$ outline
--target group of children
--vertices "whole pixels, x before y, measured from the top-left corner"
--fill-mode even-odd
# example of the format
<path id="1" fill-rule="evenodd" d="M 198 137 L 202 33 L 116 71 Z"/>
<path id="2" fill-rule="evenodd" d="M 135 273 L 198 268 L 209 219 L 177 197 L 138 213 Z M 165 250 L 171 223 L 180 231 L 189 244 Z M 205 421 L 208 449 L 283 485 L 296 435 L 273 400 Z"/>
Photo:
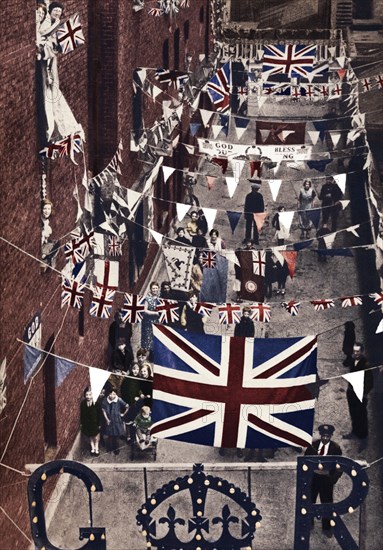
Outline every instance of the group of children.
<path id="1" fill-rule="evenodd" d="M 185 245 L 192 246 L 198 249 L 204 249 L 208 247 L 206 236 L 208 229 L 206 218 L 202 210 L 196 211 L 195 210 L 190 213 L 190 220 L 185 227 L 177 227 L 176 232 L 177 236 L 174 241 Z"/>

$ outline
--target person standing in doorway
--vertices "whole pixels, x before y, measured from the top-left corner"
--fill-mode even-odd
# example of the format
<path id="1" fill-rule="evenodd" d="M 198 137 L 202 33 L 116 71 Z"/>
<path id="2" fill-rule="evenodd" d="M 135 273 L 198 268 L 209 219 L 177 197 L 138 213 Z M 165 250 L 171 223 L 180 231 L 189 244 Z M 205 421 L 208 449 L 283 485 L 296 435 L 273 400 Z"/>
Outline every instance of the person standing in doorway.
<path id="1" fill-rule="evenodd" d="M 254 213 L 260 213 L 264 212 L 264 200 L 262 194 L 258 191 L 261 187 L 261 180 L 251 180 L 251 192 L 246 195 L 244 209 L 244 214 L 246 222 L 245 237 L 244 242 L 252 238 L 251 235 L 253 231 L 253 243 L 257 245 L 259 244 L 259 235 L 257 225 L 254 218 Z"/>

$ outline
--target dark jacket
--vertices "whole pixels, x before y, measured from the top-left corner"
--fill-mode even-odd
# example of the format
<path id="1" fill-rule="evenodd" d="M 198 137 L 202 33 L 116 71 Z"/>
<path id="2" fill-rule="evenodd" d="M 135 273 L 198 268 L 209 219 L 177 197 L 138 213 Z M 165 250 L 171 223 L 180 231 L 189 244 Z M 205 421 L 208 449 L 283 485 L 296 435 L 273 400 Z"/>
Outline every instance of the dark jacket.
<path id="1" fill-rule="evenodd" d="M 239 323 L 235 325 L 234 334 L 234 336 L 249 337 L 254 337 L 255 332 L 254 323 L 249 317 L 246 317 L 242 316 L 240 321 Z"/>
<path id="2" fill-rule="evenodd" d="M 330 440 L 328 452 L 327 456 L 341 456 L 342 452 L 340 446 L 336 443 Z M 305 454 L 307 456 L 318 456 L 318 450 L 321 440 L 319 439 L 315 441 L 306 449 Z M 335 484 L 341 476 L 342 472 L 338 470 L 333 469 L 329 471 L 329 478 L 332 483 Z"/>
<path id="3" fill-rule="evenodd" d="M 262 194 L 258 192 L 255 193 L 251 192 L 246 195 L 244 210 L 245 214 L 245 218 L 251 218 L 253 213 L 259 213 L 264 212 L 264 200 Z"/>
<path id="4" fill-rule="evenodd" d="M 322 206 L 328 206 L 333 205 L 341 199 L 343 195 L 342 191 L 336 183 L 325 183 L 322 187 L 318 198 L 322 201 Z"/>

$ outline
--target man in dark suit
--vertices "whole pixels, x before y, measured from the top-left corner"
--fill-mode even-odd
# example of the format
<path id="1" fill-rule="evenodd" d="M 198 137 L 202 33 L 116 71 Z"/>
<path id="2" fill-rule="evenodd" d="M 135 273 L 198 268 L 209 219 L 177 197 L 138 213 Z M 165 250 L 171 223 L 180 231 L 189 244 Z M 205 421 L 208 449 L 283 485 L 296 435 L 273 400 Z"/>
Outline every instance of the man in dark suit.
<path id="1" fill-rule="evenodd" d="M 337 230 L 337 220 L 339 212 L 341 209 L 340 201 L 343 195 L 342 191 L 332 176 L 326 176 L 326 180 L 321 189 L 319 196 L 319 200 L 321 200 L 322 212 L 322 225 L 327 224 L 331 216 L 331 231 L 333 232 Z"/>
<path id="2" fill-rule="evenodd" d="M 333 489 L 335 484 L 341 476 L 343 472 L 336 470 L 316 470 L 313 476 L 311 487 L 311 502 L 315 503 L 319 494 L 321 504 L 333 502 Z M 328 424 L 324 424 L 319 426 L 318 430 L 320 434 L 321 438 L 313 442 L 305 451 L 305 455 L 316 456 L 324 456 L 331 455 L 342 456 L 342 451 L 338 444 L 330 440 L 335 430 L 334 426 Z M 330 523 L 330 519 L 322 518 L 322 529 L 328 538 L 332 537 L 332 531 Z"/>
<path id="3" fill-rule="evenodd" d="M 352 425 L 352 429 L 351 433 L 344 435 L 342 439 L 351 439 L 355 436 L 361 440 L 359 451 L 363 450 L 367 446 L 368 427 L 367 404 L 367 397 L 373 386 L 373 375 L 371 370 L 367 370 L 368 366 L 367 360 L 364 354 L 364 348 L 363 344 L 356 341 L 353 347 L 352 359 L 350 367 L 350 372 L 365 371 L 364 376 L 364 388 L 362 401 L 357 396 L 351 384 L 348 385 L 347 392 L 347 398 Z"/>
<path id="4" fill-rule="evenodd" d="M 244 242 L 251 239 L 251 234 L 253 230 L 253 240 L 254 244 L 259 244 L 259 237 L 257 225 L 254 218 L 253 213 L 260 213 L 264 212 L 264 200 L 262 195 L 259 191 L 261 184 L 261 180 L 250 180 L 251 184 L 251 192 L 247 194 L 245 200 L 244 213 L 246 224 L 245 237 Z"/>

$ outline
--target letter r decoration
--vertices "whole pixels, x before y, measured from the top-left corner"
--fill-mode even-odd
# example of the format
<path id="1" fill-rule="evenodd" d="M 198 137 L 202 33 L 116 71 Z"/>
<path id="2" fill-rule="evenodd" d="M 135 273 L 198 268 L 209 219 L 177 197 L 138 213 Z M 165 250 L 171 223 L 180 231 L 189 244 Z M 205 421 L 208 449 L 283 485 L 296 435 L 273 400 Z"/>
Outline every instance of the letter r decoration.
<path id="1" fill-rule="evenodd" d="M 100 479 L 92 470 L 83 464 L 69 460 L 56 460 L 42 465 L 33 472 L 29 479 L 27 491 L 28 491 L 28 497 L 31 531 L 36 550 L 60 550 L 57 546 L 53 545 L 49 540 L 47 535 L 45 517 L 43 495 L 43 487 L 48 478 L 57 474 L 67 473 L 76 477 L 82 481 L 87 489 L 89 497 L 89 526 L 84 528 L 79 528 L 80 534 L 78 539 L 82 540 L 86 537 L 88 540 L 81 550 L 106 550 L 106 541 L 105 528 L 98 527 L 93 527 L 92 506 L 92 492 L 103 492 L 103 487 Z"/>
<path id="2" fill-rule="evenodd" d="M 349 458 L 340 456 L 306 456 L 297 458 L 297 481 L 294 550 L 310 550 L 310 532 L 311 522 L 315 517 L 329 519 L 335 537 L 340 547 L 349 550 L 358 550 L 359 547 L 351 535 L 341 518 L 342 515 L 353 512 L 360 506 L 367 496 L 369 484 L 369 480 L 364 468 Z M 345 473 L 352 479 L 352 489 L 348 497 L 339 502 L 321 504 L 311 503 L 310 494 L 311 485 L 315 469 L 327 471 L 333 470 Z"/>

